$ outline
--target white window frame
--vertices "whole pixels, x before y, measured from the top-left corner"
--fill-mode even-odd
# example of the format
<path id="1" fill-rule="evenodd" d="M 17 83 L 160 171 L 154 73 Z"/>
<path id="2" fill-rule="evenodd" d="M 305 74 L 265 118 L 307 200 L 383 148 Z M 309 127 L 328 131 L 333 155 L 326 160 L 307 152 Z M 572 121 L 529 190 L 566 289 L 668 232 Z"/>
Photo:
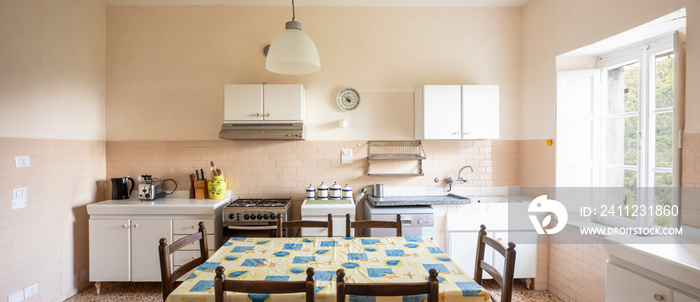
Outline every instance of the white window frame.
<path id="1" fill-rule="evenodd" d="M 603 187 L 607 184 L 606 173 L 608 168 L 628 169 L 632 167 L 625 165 L 614 165 L 608 164 L 607 155 L 607 119 L 615 117 L 623 117 L 638 116 L 638 129 L 637 182 L 637 188 L 652 188 L 654 184 L 654 172 L 668 172 L 673 173 L 673 168 L 655 168 L 655 117 L 657 113 L 673 112 L 673 107 L 656 109 L 655 105 L 655 59 L 657 55 L 674 51 L 673 42 L 673 34 L 663 37 L 652 39 L 624 48 L 615 51 L 600 57 L 596 65 L 601 71 L 601 82 L 607 81 L 607 71 L 638 61 L 640 78 L 639 80 L 638 109 L 637 113 L 624 113 L 608 114 L 605 104 L 607 100 L 607 85 L 602 84 L 600 103 L 601 117 L 599 138 L 600 142 L 600 180 Z M 593 221 L 611 225 L 632 227 L 636 226 L 641 227 L 654 225 L 654 216 L 638 216 L 636 220 L 613 216 L 593 216 Z M 640 207 L 654 205 L 654 194 L 648 190 L 638 190 L 637 203 Z M 672 225 L 676 224 L 675 220 Z"/>

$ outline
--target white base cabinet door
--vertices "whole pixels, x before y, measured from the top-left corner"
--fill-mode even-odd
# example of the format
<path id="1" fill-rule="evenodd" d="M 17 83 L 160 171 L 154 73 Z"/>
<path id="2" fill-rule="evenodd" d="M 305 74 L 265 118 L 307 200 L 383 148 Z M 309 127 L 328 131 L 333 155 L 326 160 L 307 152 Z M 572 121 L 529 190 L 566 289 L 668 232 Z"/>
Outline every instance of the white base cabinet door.
<path id="1" fill-rule="evenodd" d="M 659 301 L 672 302 L 674 291 L 670 288 L 619 266 L 609 261 L 606 265 L 606 301 L 612 302 L 627 301 L 637 301 L 642 302 L 646 301 L 653 302 Z"/>
<path id="2" fill-rule="evenodd" d="M 171 220 L 167 219 L 131 219 L 131 281 L 161 281 L 159 256 L 158 251 L 158 243 L 161 238 L 166 238 L 170 244 L 172 240 Z"/>
<path id="3" fill-rule="evenodd" d="M 674 302 L 700 302 L 700 300 L 694 298 L 681 292 L 675 291 L 674 294 Z"/>
<path id="4" fill-rule="evenodd" d="M 107 219 L 103 220 L 89 219 L 89 237 L 90 263 L 89 272 L 91 281 L 130 281 L 130 231 L 129 233 L 130 221 L 127 219 Z"/>

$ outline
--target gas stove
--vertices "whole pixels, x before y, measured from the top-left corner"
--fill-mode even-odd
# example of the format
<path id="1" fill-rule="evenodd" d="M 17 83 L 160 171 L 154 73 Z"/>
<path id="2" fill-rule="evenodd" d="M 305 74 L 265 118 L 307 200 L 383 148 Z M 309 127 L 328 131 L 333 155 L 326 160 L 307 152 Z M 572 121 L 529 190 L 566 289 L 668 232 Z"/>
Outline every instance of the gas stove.
<path id="1" fill-rule="evenodd" d="M 291 198 L 277 198 L 273 199 L 238 199 L 232 202 L 223 209 L 223 226 L 231 228 L 232 227 L 241 229 L 248 227 L 251 229 L 258 229 L 264 226 L 276 226 L 276 215 L 281 214 L 282 220 L 286 220 L 286 213 L 291 203 Z"/>

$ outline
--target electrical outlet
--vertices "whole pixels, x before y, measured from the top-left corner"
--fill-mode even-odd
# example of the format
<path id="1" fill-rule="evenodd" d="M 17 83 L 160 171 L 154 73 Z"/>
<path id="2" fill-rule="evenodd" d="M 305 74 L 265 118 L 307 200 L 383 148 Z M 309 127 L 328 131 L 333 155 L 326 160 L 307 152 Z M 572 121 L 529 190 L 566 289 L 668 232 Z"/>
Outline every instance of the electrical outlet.
<path id="1" fill-rule="evenodd" d="M 20 291 L 9 295 L 8 298 L 8 302 L 20 302 L 24 300 L 24 296 L 22 291 Z"/>
<path id="2" fill-rule="evenodd" d="M 34 295 L 38 293 L 38 283 L 35 283 L 29 286 L 24 289 L 24 294 L 25 298 L 29 298 L 29 297 Z"/>
<path id="3" fill-rule="evenodd" d="M 352 149 L 341 149 L 341 164 L 349 164 L 353 162 L 353 156 Z"/>
<path id="4" fill-rule="evenodd" d="M 21 188 L 15 188 L 12 190 L 12 194 L 11 203 L 12 207 L 10 208 L 15 209 L 22 208 L 26 207 L 27 194 L 27 190 L 26 186 Z"/>
<path id="5" fill-rule="evenodd" d="M 18 168 L 30 167 L 30 157 L 28 156 L 14 156 L 15 163 L 15 167 Z"/>

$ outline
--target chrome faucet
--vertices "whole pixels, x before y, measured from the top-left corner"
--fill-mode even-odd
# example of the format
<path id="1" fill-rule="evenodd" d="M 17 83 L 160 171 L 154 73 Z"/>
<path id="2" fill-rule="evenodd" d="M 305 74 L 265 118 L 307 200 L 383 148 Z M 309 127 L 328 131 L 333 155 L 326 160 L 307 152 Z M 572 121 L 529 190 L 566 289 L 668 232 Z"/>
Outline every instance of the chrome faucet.
<path id="1" fill-rule="evenodd" d="M 474 172 L 473 168 L 469 165 L 466 165 L 459 170 L 458 174 L 458 178 L 459 179 L 455 180 L 451 177 L 447 177 L 445 180 L 446 184 L 449 186 L 447 192 L 451 192 L 452 186 L 454 184 L 467 183 L 470 181 L 466 179 L 462 177 L 461 178 L 461 173 L 465 168 L 469 168 L 472 172 Z"/>

